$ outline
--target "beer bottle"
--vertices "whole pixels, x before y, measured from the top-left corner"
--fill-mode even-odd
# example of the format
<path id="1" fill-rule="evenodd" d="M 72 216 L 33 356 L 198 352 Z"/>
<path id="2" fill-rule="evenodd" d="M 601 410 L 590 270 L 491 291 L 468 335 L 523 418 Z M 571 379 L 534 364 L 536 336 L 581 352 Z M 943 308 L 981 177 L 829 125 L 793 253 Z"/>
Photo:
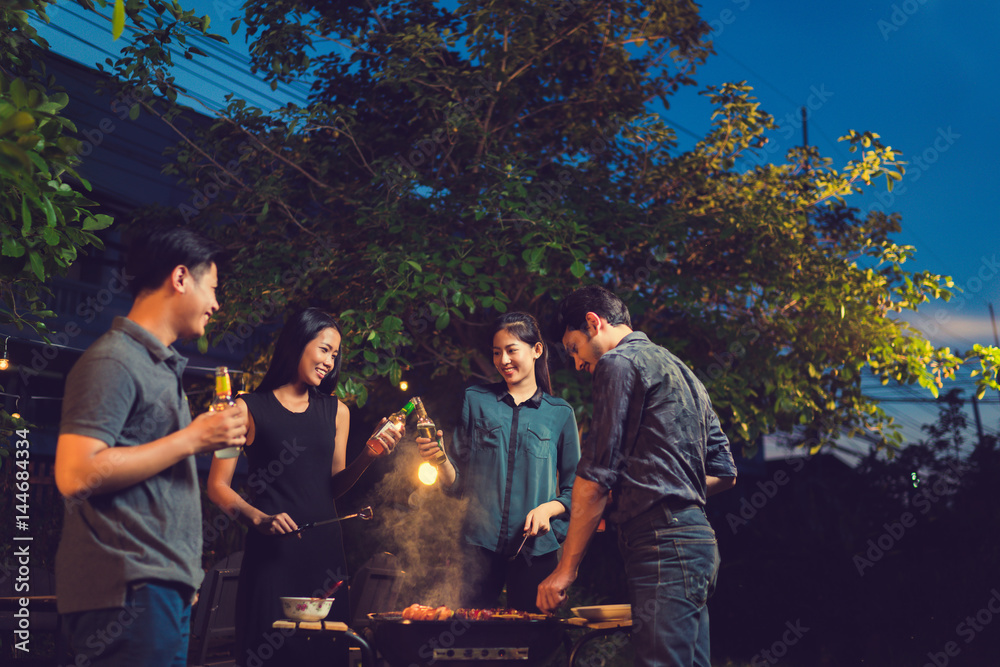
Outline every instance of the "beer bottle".
<path id="1" fill-rule="evenodd" d="M 378 440 L 378 436 L 382 435 L 391 428 L 400 431 L 399 427 L 404 425 L 409 414 L 414 411 L 415 405 L 412 398 L 400 410 L 390 415 L 387 420 L 378 431 L 369 438 L 369 447 L 375 455 L 380 455 L 385 452 L 385 446 Z"/>
<path id="2" fill-rule="evenodd" d="M 412 400 L 416 405 L 418 436 L 427 438 L 438 443 L 438 451 L 428 460 L 433 466 L 438 467 L 447 461 L 447 457 L 442 444 L 437 437 L 437 430 L 435 424 L 429 417 L 422 401 L 419 397 L 414 397 Z"/>
<path id="3" fill-rule="evenodd" d="M 232 386 L 228 368 L 224 366 L 218 366 L 215 372 L 215 396 L 209 408 L 210 412 L 222 411 L 235 405 L 232 395 Z M 215 457 L 221 459 L 238 457 L 241 448 L 237 446 L 219 449 L 215 451 Z"/>

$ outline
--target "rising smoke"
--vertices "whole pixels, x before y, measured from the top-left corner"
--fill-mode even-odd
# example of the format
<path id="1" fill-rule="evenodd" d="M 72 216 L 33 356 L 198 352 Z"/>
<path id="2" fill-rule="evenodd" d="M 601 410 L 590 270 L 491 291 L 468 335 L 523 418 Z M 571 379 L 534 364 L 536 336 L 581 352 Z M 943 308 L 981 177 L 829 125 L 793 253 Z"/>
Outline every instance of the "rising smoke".
<path id="1" fill-rule="evenodd" d="M 392 468 L 374 489 L 380 511 L 376 511 L 378 538 L 387 550 L 395 554 L 406 573 L 398 601 L 401 608 L 417 603 L 433 606 L 447 605 L 453 609 L 460 607 L 469 594 L 462 588 L 471 578 L 464 556 L 463 524 L 469 505 L 468 498 L 460 499 L 446 493 L 438 482 L 428 487 L 417 479 L 417 470 L 422 460 L 409 433 L 397 446 L 392 456 Z"/>

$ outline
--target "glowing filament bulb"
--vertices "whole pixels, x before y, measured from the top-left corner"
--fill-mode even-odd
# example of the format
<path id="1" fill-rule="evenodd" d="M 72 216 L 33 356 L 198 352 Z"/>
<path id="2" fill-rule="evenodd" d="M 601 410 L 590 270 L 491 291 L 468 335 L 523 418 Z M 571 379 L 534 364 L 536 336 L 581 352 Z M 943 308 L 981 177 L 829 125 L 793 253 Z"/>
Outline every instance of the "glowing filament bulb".
<path id="1" fill-rule="evenodd" d="M 423 484 L 428 485 L 434 484 L 437 478 L 438 473 L 437 468 L 427 462 L 422 462 L 418 469 L 418 477 Z"/>

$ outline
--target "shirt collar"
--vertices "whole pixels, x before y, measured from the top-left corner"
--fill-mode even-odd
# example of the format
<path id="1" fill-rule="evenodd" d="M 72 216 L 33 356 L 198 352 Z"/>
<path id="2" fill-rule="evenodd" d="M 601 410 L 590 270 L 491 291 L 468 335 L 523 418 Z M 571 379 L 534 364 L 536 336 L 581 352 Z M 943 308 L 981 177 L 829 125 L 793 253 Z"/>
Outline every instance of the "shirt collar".
<path id="1" fill-rule="evenodd" d="M 633 331 L 628 334 L 619 341 L 619 344 L 638 341 L 649 341 L 648 336 L 644 332 L 638 331 Z"/>
<path id="2" fill-rule="evenodd" d="M 518 407 L 515 403 L 514 399 L 506 388 L 506 383 L 500 382 L 497 386 L 497 400 L 502 401 L 513 407 Z M 531 397 L 520 404 L 522 406 L 537 408 L 539 407 L 542 399 L 542 390 L 536 387 L 536 391 Z"/>
<path id="3" fill-rule="evenodd" d="M 114 317 L 112 328 L 127 335 L 148 350 L 151 356 L 158 361 L 166 363 L 174 368 L 180 374 L 186 366 L 187 359 L 181 355 L 171 346 L 166 346 L 149 331 L 135 322 L 125 317 Z"/>

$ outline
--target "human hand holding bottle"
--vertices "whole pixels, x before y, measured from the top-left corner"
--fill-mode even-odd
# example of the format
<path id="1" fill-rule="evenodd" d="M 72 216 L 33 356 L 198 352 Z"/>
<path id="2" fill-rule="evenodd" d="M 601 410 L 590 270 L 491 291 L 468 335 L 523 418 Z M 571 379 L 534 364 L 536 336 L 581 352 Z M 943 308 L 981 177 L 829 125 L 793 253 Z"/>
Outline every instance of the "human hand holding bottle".
<path id="1" fill-rule="evenodd" d="M 196 443 L 194 454 L 211 451 L 218 451 L 225 448 L 240 448 L 245 444 L 248 424 L 246 416 L 238 407 L 232 407 L 221 411 L 216 410 L 203 413 L 197 416 L 185 429 L 195 433 Z"/>
<path id="2" fill-rule="evenodd" d="M 383 418 L 367 441 L 367 446 L 369 453 L 376 457 L 381 456 L 386 456 L 392 453 L 393 449 L 405 433 L 405 423 L 389 423 L 389 419 Z"/>
<path id="3" fill-rule="evenodd" d="M 421 457 L 436 467 L 440 466 L 448 460 L 443 448 L 443 431 L 439 430 L 436 433 L 436 439 L 432 439 L 419 434 L 415 440 Z"/>

